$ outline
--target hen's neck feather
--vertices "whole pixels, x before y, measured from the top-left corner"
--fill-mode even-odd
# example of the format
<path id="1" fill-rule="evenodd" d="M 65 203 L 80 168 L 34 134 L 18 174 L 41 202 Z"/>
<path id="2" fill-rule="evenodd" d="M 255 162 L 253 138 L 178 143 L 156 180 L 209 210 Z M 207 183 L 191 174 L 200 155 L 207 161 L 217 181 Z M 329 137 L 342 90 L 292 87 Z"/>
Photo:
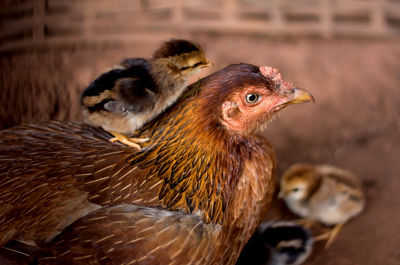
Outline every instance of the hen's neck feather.
<path id="1" fill-rule="evenodd" d="M 243 169 L 244 161 L 250 157 L 253 152 L 258 153 L 257 146 L 252 138 L 245 138 L 241 136 L 232 134 L 220 125 L 218 119 L 218 109 L 213 109 L 213 113 L 208 112 L 211 102 L 207 102 L 209 97 L 203 95 L 208 91 L 203 91 L 201 87 L 201 80 L 199 82 L 191 86 L 178 102 L 152 122 L 143 128 L 139 136 L 151 139 L 140 152 L 134 155 L 127 161 L 140 168 L 154 167 L 150 174 L 155 174 L 164 181 L 159 194 L 159 198 L 169 208 L 199 214 L 205 222 L 221 223 L 225 211 L 231 199 L 239 178 Z"/>

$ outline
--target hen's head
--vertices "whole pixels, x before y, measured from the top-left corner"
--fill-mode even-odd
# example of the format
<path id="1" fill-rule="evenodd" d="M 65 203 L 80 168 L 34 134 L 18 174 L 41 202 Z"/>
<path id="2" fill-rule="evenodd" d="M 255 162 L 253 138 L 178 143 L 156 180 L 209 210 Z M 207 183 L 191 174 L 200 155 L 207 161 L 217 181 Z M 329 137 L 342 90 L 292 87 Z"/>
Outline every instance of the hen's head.
<path id="1" fill-rule="evenodd" d="M 291 104 L 300 103 L 314 100 L 311 94 L 303 89 L 294 87 L 291 83 L 283 81 L 280 74 L 277 70 L 267 66 L 258 67 L 250 64 L 237 64 L 231 65 L 208 77 L 205 83 L 205 88 L 202 93 L 206 103 L 216 105 L 207 109 L 214 110 L 219 108 L 219 112 L 213 113 L 209 113 L 209 117 L 213 116 L 227 129 L 232 132 L 243 135 L 248 135 L 261 128 L 280 110 Z"/>

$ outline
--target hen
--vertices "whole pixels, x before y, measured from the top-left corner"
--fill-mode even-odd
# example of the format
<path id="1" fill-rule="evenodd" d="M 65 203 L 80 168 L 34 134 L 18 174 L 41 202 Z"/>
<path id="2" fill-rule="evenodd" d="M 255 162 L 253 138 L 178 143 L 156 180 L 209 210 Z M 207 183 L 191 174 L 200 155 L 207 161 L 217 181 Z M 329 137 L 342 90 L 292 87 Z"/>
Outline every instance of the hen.
<path id="1" fill-rule="evenodd" d="M 277 111 L 290 104 L 308 101 L 313 98 L 309 93 L 281 80 L 279 73 L 270 67 L 258 67 L 247 64 L 238 64 L 228 66 L 192 85 L 177 102 L 155 120 L 144 126 L 136 136 L 150 139 L 139 151 L 123 145 L 111 144 L 108 140 L 110 136 L 106 131 L 77 123 L 65 122 L 51 122 L 26 125 L 5 130 L 0 133 L 0 245 L 13 240 L 35 243 L 43 249 L 37 253 L 37 263 L 45 264 L 234 264 L 242 248 L 256 228 L 267 208 L 273 192 L 274 155 L 269 143 L 258 134 L 258 129 L 270 119 Z"/>

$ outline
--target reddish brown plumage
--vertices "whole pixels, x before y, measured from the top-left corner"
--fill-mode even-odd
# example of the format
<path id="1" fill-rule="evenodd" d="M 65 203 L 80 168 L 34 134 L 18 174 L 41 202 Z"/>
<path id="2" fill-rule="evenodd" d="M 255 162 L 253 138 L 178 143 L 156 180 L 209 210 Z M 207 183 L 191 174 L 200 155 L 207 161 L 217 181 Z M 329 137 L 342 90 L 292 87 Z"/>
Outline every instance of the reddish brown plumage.
<path id="1" fill-rule="evenodd" d="M 256 66 L 241 64 L 229 66 L 195 84 L 179 101 L 156 120 L 143 128 L 138 136 L 151 138 L 139 152 L 126 146 L 108 143 L 108 133 L 77 123 L 55 122 L 42 123 L 16 127 L 0 133 L 1 148 L 0 157 L 0 239 L 1 245 L 12 239 L 34 240 L 44 248 L 37 253 L 39 263 L 48 264 L 88 263 L 93 264 L 111 263 L 116 264 L 233 264 L 247 240 L 258 224 L 271 198 L 273 190 L 273 175 L 274 160 L 273 151 L 265 139 L 255 134 L 253 128 L 239 133 L 222 124 L 221 105 L 227 100 L 232 100 L 247 87 L 262 87 L 267 95 L 275 93 L 272 79 L 262 75 Z"/>

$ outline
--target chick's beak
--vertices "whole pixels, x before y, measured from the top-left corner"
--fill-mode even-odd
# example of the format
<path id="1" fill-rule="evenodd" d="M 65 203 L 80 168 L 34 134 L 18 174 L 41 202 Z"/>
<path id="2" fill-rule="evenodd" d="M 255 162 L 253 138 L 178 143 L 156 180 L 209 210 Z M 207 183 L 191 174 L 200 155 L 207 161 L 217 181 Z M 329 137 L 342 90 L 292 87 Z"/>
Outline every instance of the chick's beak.
<path id="1" fill-rule="evenodd" d="M 279 195 L 278 193 L 278 198 L 283 199 L 285 196 L 285 194 L 283 190 L 280 190 Z"/>
<path id="2" fill-rule="evenodd" d="M 201 68 L 210 67 L 215 65 L 211 62 L 212 61 L 207 60 L 206 63 L 201 65 Z"/>

